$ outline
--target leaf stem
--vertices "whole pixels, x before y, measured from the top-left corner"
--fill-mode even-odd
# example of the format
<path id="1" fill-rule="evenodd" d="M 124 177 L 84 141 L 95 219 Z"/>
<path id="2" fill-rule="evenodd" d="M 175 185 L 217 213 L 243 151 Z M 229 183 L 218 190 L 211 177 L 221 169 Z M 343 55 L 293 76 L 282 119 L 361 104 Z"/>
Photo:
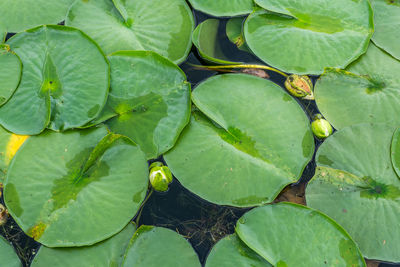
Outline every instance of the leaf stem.
<path id="1" fill-rule="evenodd" d="M 190 63 L 186 63 L 196 68 L 207 69 L 213 70 L 228 69 L 236 69 L 234 68 L 243 69 L 262 69 L 272 71 L 277 73 L 285 77 L 287 77 L 289 76 L 285 73 L 274 68 L 268 66 L 255 64 L 240 64 L 228 65 L 208 66 L 198 65 Z"/>
<path id="2" fill-rule="evenodd" d="M 144 206 L 154 191 L 154 190 L 152 187 L 151 190 L 142 203 L 139 209 L 139 212 L 135 220 L 136 225 L 138 226 L 139 224 L 139 222 L 142 212 Z"/>

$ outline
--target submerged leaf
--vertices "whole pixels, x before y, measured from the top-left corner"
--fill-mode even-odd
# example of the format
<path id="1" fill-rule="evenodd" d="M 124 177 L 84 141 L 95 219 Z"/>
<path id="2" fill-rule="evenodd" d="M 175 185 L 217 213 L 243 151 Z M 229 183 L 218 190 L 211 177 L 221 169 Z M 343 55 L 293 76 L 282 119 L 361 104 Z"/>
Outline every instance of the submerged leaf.
<path id="1" fill-rule="evenodd" d="M 320 146 L 316 156 L 317 167 L 315 175 L 308 185 L 306 191 L 306 199 L 309 206 L 322 211 L 335 220 L 348 231 L 360 248 L 366 258 L 394 262 L 400 262 L 400 230 L 399 226 L 400 218 L 400 181 L 392 166 L 390 150 L 393 134 L 396 128 L 382 124 L 360 124 L 344 128 L 331 136 Z"/>
<path id="2" fill-rule="evenodd" d="M 7 45 L 0 45 L 0 106 L 7 102 L 17 88 L 20 81 L 22 68 L 22 64 L 18 56 L 14 52 L 10 51 L 10 47 Z"/>
<path id="3" fill-rule="evenodd" d="M 63 133 L 56 133 L 48 131 L 38 136 L 31 136 L 14 158 L 9 168 L 4 186 L 4 199 L 10 213 L 25 233 L 47 246 L 53 247 L 90 245 L 108 238 L 121 230 L 129 221 L 136 212 L 145 196 L 147 187 L 148 167 L 143 153 L 128 138 L 111 134 L 107 135 L 107 130 L 103 127 L 88 130 L 70 131 Z M 108 142 L 111 138 L 112 143 Z"/>
<path id="4" fill-rule="evenodd" d="M 345 0 L 326 1 L 322 0 L 302 0 L 298 1 L 286 0 L 275 1 L 261 0 L 254 1 L 268 11 L 259 11 L 252 13 L 246 21 L 244 27 L 246 42 L 253 53 L 266 63 L 283 71 L 300 74 L 321 74 L 325 67 L 333 67 L 344 68 L 366 51 L 368 44 L 373 32 L 373 14 L 368 0 L 349 1 Z"/>
<path id="5" fill-rule="evenodd" d="M 205 114 L 208 118 L 198 112 L 193 114 L 189 125 L 184 131 L 176 146 L 164 156 L 166 161 L 172 172 L 184 186 L 194 193 L 207 200 L 218 204 L 238 206 L 252 206 L 272 202 L 279 193 L 285 186 L 298 180 L 305 166 L 311 158 L 314 150 L 314 143 L 308 119 L 296 101 L 281 88 L 267 80 L 244 74 L 227 74 L 213 77 L 200 84 L 193 92 L 192 99 L 199 110 Z"/>
<path id="6" fill-rule="evenodd" d="M 179 63 L 185 60 L 191 48 L 191 33 L 194 27 L 194 21 L 192 13 L 190 9 L 184 0 L 148 0 L 144 1 L 128 0 L 77 0 L 71 8 L 66 20 L 66 25 L 72 26 L 81 29 L 94 39 L 107 54 L 122 50 L 148 50 L 156 52 L 176 63 Z"/>

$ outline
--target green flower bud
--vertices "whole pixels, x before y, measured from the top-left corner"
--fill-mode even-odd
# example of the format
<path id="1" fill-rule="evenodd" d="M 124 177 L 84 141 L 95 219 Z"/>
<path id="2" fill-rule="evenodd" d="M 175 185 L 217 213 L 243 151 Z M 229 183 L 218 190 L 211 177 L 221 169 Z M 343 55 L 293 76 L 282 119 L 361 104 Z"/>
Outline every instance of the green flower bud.
<path id="1" fill-rule="evenodd" d="M 293 75 L 288 76 L 285 82 L 285 86 L 288 92 L 293 96 L 309 100 L 314 100 L 313 90 L 313 86 L 312 82 L 308 76 L 303 76 L 295 74 L 291 74 Z"/>
<path id="2" fill-rule="evenodd" d="M 321 114 L 317 114 L 314 118 L 312 123 L 311 125 L 312 131 L 316 137 L 322 139 L 326 138 L 331 135 L 333 131 L 332 127 L 328 121 L 324 119 L 323 118 Z"/>
<path id="3" fill-rule="evenodd" d="M 5 225 L 8 219 L 8 212 L 6 208 L 1 204 L 0 205 L 0 226 L 1 226 Z"/>
<path id="4" fill-rule="evenodd" d="M 156 191 L 159 191 L 164 192 L 168 190 L 168 187 L 170 183 L 171 183 L 173 179 L 172 174 L 167 166 L 165 166 L 160 162 L 154 162 L 149 166 L 150 172 L 149 179 L 152 186 Z"/>

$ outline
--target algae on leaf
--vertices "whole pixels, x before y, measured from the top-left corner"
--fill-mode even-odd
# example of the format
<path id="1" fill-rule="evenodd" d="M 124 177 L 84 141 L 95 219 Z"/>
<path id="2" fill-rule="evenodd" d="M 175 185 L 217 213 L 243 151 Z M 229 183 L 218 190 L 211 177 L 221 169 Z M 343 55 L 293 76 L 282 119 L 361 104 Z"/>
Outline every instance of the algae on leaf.
<path id="1" fill-rule="evenodd" d="M 244 34 L 249 47 L 255 55 L 268 64 L 285 72 L 301 74 L 321 74 L 326 67 L 344 68 L 366 51 L 370 39 L 373 33 L 373 13 L 368 0 L 351 1 L 345 0 L 326 1 L 322 0 L 302 0 L 298 1 L 286 0 L 277 1 L 257 0 L 254 2 L 267 10 L 260 10 L 250 15 L 244 24 Z"/>
<path id="2" fill-rule="evenodd" d="M 306 199 L 308 205 L 325 213 L 336 221 L 347 230 L 359 247 L 365 258 L 394 262 L 400 262 L 400 230 L 399 226 L 400 218 L 400 180 L 392 166 L 391 149 L 393 134 L 396 128 L 382 124 L 359 124 L 341 129 L 326 140 L 320 147 L 316 156 L 317 169 L 315 175 L 309 183 L 306 189 Z"/>
<path id="3" fill-rule="evenodd" d="M 191 48 L 191 33 L 194 27 L 194 20 L 190 9 L 184 0 L 148 0 L 144 1 L 128 0 L 123 1 L 119 0 L 77 0 L 71 8 L 66 20 L 66 25 L 76 27 L 82 30 L 94 39 L 100 46 L 107 55 L 117 51 L 124 50 L 148 50 L 153 51 L 167 58 L 176 63 L 179 63 L 185 60 Z"/>
<path id="4" fill-rule="evenodd" d="M 267 80 L 244 74 L 227 74 L 213 77 L 200 84 L 194 91 L 192 95 L 192 100 L 197 107 L 205 116 L 198 111 L 193 113 L 190 124 L 183 132 L 177 143 L 164 157 L 172 172 L 186 188 L 206 200 L 222 205 L 245 206 L 261 205 L 272 201 L 285 186 L 298 180 L 306 164 L 311 160 L 314 150 L 314 142 L 307 116 L 295 100 L 278 86 Z"/>

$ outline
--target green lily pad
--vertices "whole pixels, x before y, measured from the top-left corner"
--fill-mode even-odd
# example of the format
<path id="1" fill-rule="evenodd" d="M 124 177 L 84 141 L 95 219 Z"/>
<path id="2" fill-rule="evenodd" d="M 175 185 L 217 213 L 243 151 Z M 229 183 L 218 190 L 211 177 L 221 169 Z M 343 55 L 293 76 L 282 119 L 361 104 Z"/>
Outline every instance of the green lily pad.
<path id="1" fill-rule="evenodd" d="M 326 140 L 319 149 L 316 156 L 317 166 L 315 175 L 308 185 L 306 192 L 306 197 L 308 205 L 325 213 L 345 228 L 354 239 L 366 258 L 395 262 L 400 262 L 400 228 L 398 227 L 400 219 L 400 181 L 392 166 L 390 151 L 393 133 L 396 128 L 382 124 L 359 124 L 340 130 Z"/>
<path id="2" fill-rule="evenodd" d="M 230 61 L 225 55 L 219 41 L 218 31 L 219 27 L 220 21 L 216 19 L 207 19 L 198 25 L 194 31 L 192 35 L 192 41 L 198 50 L 199 54 L 205 59 L 210 62 L 220 64 L 237 64 L 237 62 Z"/>
<path id="3" fill-rule="evenodd" d="M 238 267 L 246 267 L 250 266 L 255 267 L 268 267 L 273 266 L 266 261 L 266 260 L 249 248 L 238 238 L 236 234 L 232 234 L 222 239 L 215 244 L 207 258 L 205 267 L 229 267 L 233 266 Z"/>
<path id="4" fill-rule="evenodd" d="M 201 266 L 197 255 L 187 240 L 172 230 L 160 227 L 147 226 L 143 225 L 137 230 L 132 239 L 128 248 L 125 253 L 123 266 L 135 267 L 146 266 L 165 266 L 188 267 L 194 266 L 199 267 Z"/>
<path id="5" fill-rule="evenodd" d="M 6 32 L 19 32 L 44 24 L 56 24 L 64 20 L 68 10 L 74 0 L 58 0 L 54 1 L 42 0 L 2 0 L 0 3 L 0 28 L 4 28 Z"/>
<path id="6" fill-rule="evenodd" d="M 374 12 L 374 19 L 375 31 L 372 39 L 376 45 L 383 49 L 390 54 L 396 58 L 400 60 L 400 0 L 371 0 L 371 4 L 373 8 Z"/>
<path id="7" fill-rule="evenodd" d="M 29 136 L 19 135 L 14 134 L 9 132 L 0 126 L 0 182 L 3 182 L 9 165 L 12 159 L 16 153 L 25 141 Z"/>
<path id="8" fill-rule="evenodd" d="M 314 141 L 309 124 L 309 120 L 297 102 L 281 88 L 270 81 L 249 75 L 243 74 L 227 74 L 212 77 L 201 84 L 195 89 L 192 95 L 192 100 L 195 104 L 208 118 L 197 112 L 193 114 L 190 124 L 183 132 L 175 147 L 165 154 L 165 159 L 172 172 L 186 188 L 208 201 L 223 205 L 244 206 L 253 206 L 271 202 L 285 186 L 298 180 L 305 166 L 311 159 L 314 149 Z"/>
<path id="9" fill-rule="evenodd" d="M 9 46 L 0 44 L 0 106 L 7 102 L 17 88 L 20 81 L 22 68 L 22 64 L 18 56 L 14 52 L 10 51 Z"/>
<path id="10" fill-rule="evenodd" d="M 273 265 L 281 267 L 292 266 L 366 266 L 363 258 L 357 246 L 347 232 L 334 221 L 327 216 L 315 210 L 297 204 L 281 202 L 281 203 L 256 208 L 248 212 L 239 219 L 236 228 L 236 233 L 243 242 Z"/>
<path id="11" fill-rule="evenodd" d="M 394 133 L 391 145 L 391 158 L 393 167 L 395 171 L 399 178 L 400 180 L 400 128 L 398 128 Z"/>
<path id="12" fill-rule="evenodd" d="M 0 257 L 2 266 L 13 267 L 20 267 L 22 266 L 21 262 L 18 257 L 14 250 L 6 240 L 1 236 L 0 237 Z"/>
<path id="13" fill-rule="evenodd" d="M 51 266 L 64 267 L 89 266 L 102 267 L 112 267 L 121 266 L 123 259 L 124 253 L 129 244 L 131 238 L 137 228 L 130 222 L 121 232 L 106 240 L 89 247 L 67 248 L 50 248 L 43 246 L 40 249 L 32 262 L 31 267 L 47 267 Z"/>
<path id="14" fill-rule="evenodd" d="M 95 123 L 105 120 L 110 129 L 114 132 L 128 136 L 137 143 L 146 154 L 147 159 L 156 158 L 171 148 L 175 143 L 180 133 L 188 122 L 190 114 L 190 84 L 186 81 L 186 77 L 182 70 L 170 61 L 153 52 L 147 51 L 123 51 L 112 54 L 109 58 L 111 66 L 111 88 L 106 108 Z"/>
<path id="15" fill-rule="evenodd" d="M 243 25 L 245 20 L 240 17 L 236 17 L 234 18 L 229 19 L 226 25 L 226 34 L 229 40 L 237 46 L 240 50 L 251 53 L 251 52 L 246 43 L 245 40 L 243 32 Z"/>
<path id="16" fill-rule="evenodd" d="M 321 74 L 325 67 L 331 67 L 344 68 L 367 50 L 368 44 L 373 32 L 373 14 L 368 0 L 351 1 L 345 0 L 339 0 L 326 2 L 325 0 L 303 0 L 299 1 L 285 0 L 278 1 L 256 0 L 256 3 L 269 11 L 258 11 L 250 15 L 246 21 L 244 27 L 246 42 L 253 53 L 266 63 L 286 72 L 301 74 Z"/>
<path id="17" fill-rule="evenodd" d="M 222 16 L 234 16 L 247 14 L 252 12 L 254 7 L 253 0 L 189 0 L 194 9 L 196 9 L 208 14 L 219 17 Z"/>
<path id="18" fill-rule="evenodd" d="M 42 26 L 16 35 L 7 41 L 13 51 L 18 54 L 23 64 L 22 77 L 18 88 L 10 100 L 0 108 L 0 124 L 8 130 L 15 133 L 32 135 L 40 133 L 47 127 L 59 131 L 81 126 L 97 117 L 105 103 L 107 97 L 109 85 L 109 66 L 106 59 L 97 45 L 82 32 L 73 28 L 62 26 Z"/>
<path id="19" fill-rule="evenodd" d="M 94 39 L 102 48 L 107 55 L 120 50 L 149 50 L 154 51 L 176 63 L 179 63 L 185 60 L 191 48 L 191 33 L 194 27 L 194 21 L 192 13 L 190 9 L 184 0 L 148 0 L 144 1 L 128 0 L 77 0 L 71 8 L 67 17 L 66 24 L 81 29 Z"/>
<path id="20" fill-rule="evenodd" d="M 16 154 L 9 167 L 4 185 L 4 199 L 10 213 L 23 231 L 39 242 L 49 247 L 62 247 L 91 245 L 110 237 L 121 230 L 135 214 L 145 196 L 148 183 L 148 166 L 144 155 L 136 145 L 126 137 L 114 134 L 108 134 L 105 127 L 59 133 L 47 131 L 40 135 L 30 137 Z"/>
<path id="21" fill-rule="evenodd" d="M 400 125 L 400 118 L 398 115 L 400 112 L 400 62 L 389 55 L 371 43 L 366 54 L 349 66 L 346 71 L 334 69 L 327 69 L 315 85 L 315 98 L 317 106 L 326 119 L 337 129 L 355 124 L 364 123 L 390 123 L 396 125 Z"/>

